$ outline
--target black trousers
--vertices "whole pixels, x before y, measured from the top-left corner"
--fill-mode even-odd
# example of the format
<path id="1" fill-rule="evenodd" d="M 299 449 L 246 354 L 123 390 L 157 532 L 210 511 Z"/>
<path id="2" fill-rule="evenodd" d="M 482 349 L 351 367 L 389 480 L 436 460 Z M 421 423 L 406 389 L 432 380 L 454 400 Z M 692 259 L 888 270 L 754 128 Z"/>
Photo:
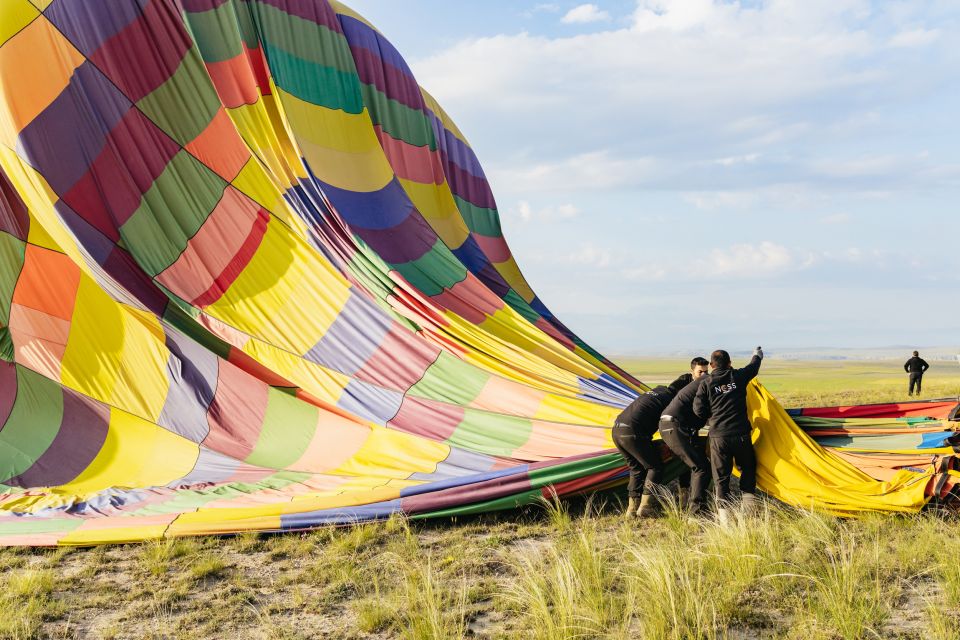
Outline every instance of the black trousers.
<path id="1" fill-rule="evenodd" d="M 914 386 L 916 389 L 916 394 L 920 396 L 921 390 L 923 372 L 911 372 L 909 375 L 909 395 L 914 395 Z"/>
<path id="2" fill-rule="evenodd" d="M 756 493 L 756 457 L 750 434 L 733 436 L 710 436 L 710 459 L 712 464 L 717 498 L 720 501 L 730 500 L 730 480 L 734 462 L 740 470 L 740 483 L 741 493 Z"/>
<path id="3" fill-rule="evenodd" d="M 616 423 L 612 432 L 614 444 L 624 457 L 629 468 L 628 496 L 632 498 L 640 498 L 644 493 L 650 494 L 658 483 L 663 470 L 663 463 L 659 452 L 653 443 L 652 436 L 637 434 L 631 426 L 621 423 Z"/>
<path id="4" fill-rule="evenodd" d="M 680 480 L 681 486 L 689 486 L 691 503 L 704 503 L 710 480 L 711 468 L 702 443 L 696 433 L 690 434 L 679 429 L 679 424 L 672 420 L 660 420 L 659 429 L 663 441 L 676 456 L 688 467 L 689 471 L 681 475 Z"/>

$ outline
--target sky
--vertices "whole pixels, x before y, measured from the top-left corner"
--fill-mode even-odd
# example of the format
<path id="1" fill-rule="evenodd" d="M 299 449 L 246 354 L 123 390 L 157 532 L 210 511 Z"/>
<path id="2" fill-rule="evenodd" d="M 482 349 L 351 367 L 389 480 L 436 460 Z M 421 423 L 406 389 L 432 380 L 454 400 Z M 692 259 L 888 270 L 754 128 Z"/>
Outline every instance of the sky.
<path id="1" fill-rule="evenodd" d="M 602 351 L 619 354 L 714 348 L 745 349 L 759 343 L 768 348 L 915 346 L 960 344 L 960 43 L 960 4 L 954 0 L 868 2 L 864 0 L 599 0 L 594 3 L 564 2 L 409 0 L 347 0 L 398 46 L 420 83 L 444 105 L 476 150 L 497 198 L 505 236 L 535 292 L 570 328 Z"/>

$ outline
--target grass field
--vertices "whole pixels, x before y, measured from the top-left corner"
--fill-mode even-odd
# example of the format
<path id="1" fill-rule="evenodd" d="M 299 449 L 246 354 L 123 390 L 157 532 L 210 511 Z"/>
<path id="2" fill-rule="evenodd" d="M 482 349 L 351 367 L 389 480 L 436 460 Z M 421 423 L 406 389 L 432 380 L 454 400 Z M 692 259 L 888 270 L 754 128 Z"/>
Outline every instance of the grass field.
<path id="1" fill-rule="evenodd" d="M 414 522 L 395 520 L 380 524 L 278 536 L 192 539 L 90 549 L 0 550 L 0 638 L 505 638 L 558 639 L 563 638 L 734 639 L 927 638 L 960 640 L 960 525 L 956 518 L 932 513 L 911 517 L 871 517 L 852 522 L 770 505 L 759 518 L 724 527 L 670 510 L 665 518 L 639 524 L 621 519 L 617 494 L 603 494 L 588 500 L 456 521 Z M 761 379 L 791 406 L 906 399 L 905 382 L 895 363 L 789 362 L 767 361 Z M 684 361 L 645 360 L 626 363 L 646 381 L 666 381 L 685 369 Z M 931 369 L 926 396 L 955 395 L 960 387 L 960 369 L 953 375 L 946 365 Z"/>

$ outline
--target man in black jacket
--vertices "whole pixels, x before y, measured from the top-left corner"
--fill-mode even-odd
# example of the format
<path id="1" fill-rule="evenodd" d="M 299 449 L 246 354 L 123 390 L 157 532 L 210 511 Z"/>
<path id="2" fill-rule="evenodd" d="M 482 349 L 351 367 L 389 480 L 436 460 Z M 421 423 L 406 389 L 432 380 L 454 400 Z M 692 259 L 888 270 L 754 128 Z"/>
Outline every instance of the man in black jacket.
<path id="1" fill-rule="evenodd" d="M 746 393 L 748 383 L 758 375 L 763 356 L 761 348 L 757 347 L 749 364 L 741 369 L 732 369 L 729 354 L 723 350 L 716 350 L 711 356 L 712 371 L 699 388 L 693 404 L 694 414 L 701 419 L 710 421 L 709 439 L 710 445 L 710 457 L 718 502 L 718 514 L 723 522 L 728 516 L 727 506 L 730 496 L 730 477 L 735 462 L 741 471 L 740 484 L 744 509 L 752 509 L 756 504 L 756 457 L 751 438 L 752 427 L 748 417 Z"/>
<path id="2" fill-rule="evenodd" d="M 698 357 L 691 361 L 692 382 L 686 385 L 673 399 L 661 415 L 658 427 L 663 441 L 670 449 L 690 469 L 680 477 L 680 500 L 681 506 L 687 505 L 692 513 L 696 513 L 704 507 L 706 491 L 710 481 L 710 465 L 698 435 L 705 422 L 693 414 L 693 402 L 701 383 L 707 379 L 708 360 Z"/>
<path id="3" fill-rule="evenodd" d="M 624 457 L 629 468 L 627 516 L 653 516 L 656 511 L 654 492 L 659 484 L 659 477 L 663 470 L 663 463 L 660 453 L 654 445 L 653 440 L 662 411 L 678 392 L 692 380 L 691 374 L 684 374 L 668 386 L 657 386 L 636 399 L 617 417 L 612 434 L 614 444 Z"/>
<path id="4" fill-rule="evenodd" d="M 909 375 L 909 395 L 913 397 L 914 391 L 914 387 L 916 387 L 916 394 L 919 396 L 921 392 L 922 378 L 924 372 L 929 369 L 929 365 L 926 361 L 919 357 L 918 351 L 913 351 L 913 356 L 904 365 L 904 369 Z"/>

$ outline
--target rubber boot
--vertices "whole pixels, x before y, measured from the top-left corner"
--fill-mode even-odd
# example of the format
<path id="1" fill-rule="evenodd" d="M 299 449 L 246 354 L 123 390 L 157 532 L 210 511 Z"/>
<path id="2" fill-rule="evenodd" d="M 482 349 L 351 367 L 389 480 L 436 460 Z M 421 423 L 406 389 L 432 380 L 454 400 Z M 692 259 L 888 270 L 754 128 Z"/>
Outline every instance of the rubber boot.
<path id="1" fill-rule="evenodd" d="M 756 494 L 744 493 L 741 497 L 741 509 L 744 515 L 749 516 L 755 515 L 759 512 L 760 506 L 760 500 Z"/>
<path id="2" fill-rule="evenodd" d="M 636 512 L 637 517 L 646 518 L 655 517 L 659 512 L 659 503 L 653 495 L 649 494 L 644 494 L 641 499 L 640 504 Z"/>
<path id="3" fill-rule="evenodd" d="M 689 488 L 685 487 L 679 487 L 677 497 L 678 495 L 679 508 L 682 510 L 686 510 L 690 505 L 690 492 Z"/>
<path id="4" fill-rule="evenodd" d="M 633 497 L 629 497 L 625 513 L 623 514 L 625 519 L 630 519 L 636 517 L 639 506 L 639 500 Z"/>
<path id="5" fill-rule="evenodd" d="M 731 510 L 727 507 L 717 507 L 717 517 L 718 523 L 722 526 L 728 526 L 732 521 L 732 515 Z"/>

